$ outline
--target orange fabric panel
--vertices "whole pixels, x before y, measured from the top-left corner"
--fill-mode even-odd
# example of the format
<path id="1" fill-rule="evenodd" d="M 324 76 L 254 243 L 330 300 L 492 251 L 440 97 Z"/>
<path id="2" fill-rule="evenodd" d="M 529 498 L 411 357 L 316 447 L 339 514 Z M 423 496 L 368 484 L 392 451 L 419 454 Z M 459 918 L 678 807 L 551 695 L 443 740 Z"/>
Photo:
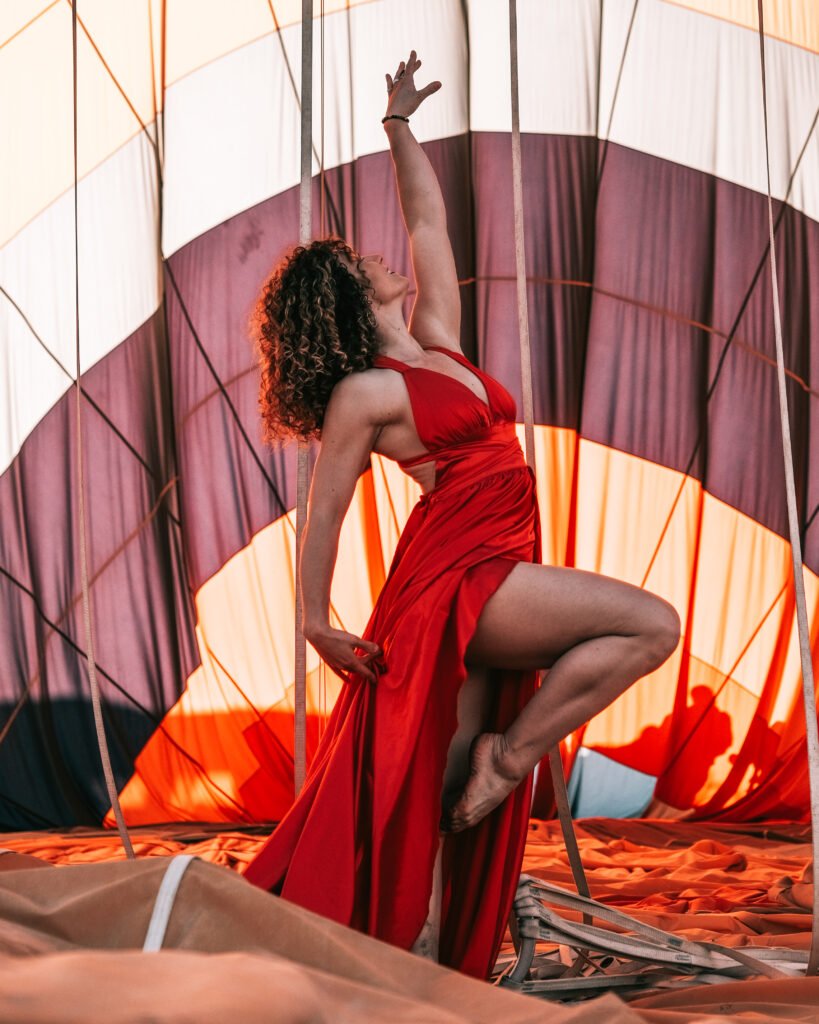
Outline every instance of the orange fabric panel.
<path id="1" fill-rule="evenodd" d="M 263 530 L 202 587 L 196 597 L 197 633 L 201 664 L 188 680 L 185 690 L 138 756 L 135 773 L 120 793 L 124 814 L 131 825 L 173 820 L 244 821 L 277 820 L 293 799 L 293 757 L 295 570 L 295 514 L 278 519 Z M 335 626 L 353 632 L 364 626 L 384 577 L 384 561 L 378 545 L 379 515 L 371 473 L 361 477 L 342 528 L 331 597 Z M 308 759 L 317 745 L 324 719 L 331 711 L 342 683 L 307 645 Z M 401 504 L 399 516 L 407 515 L 409 499 Z M 110 811 L 105 823 L 114 826 Z"/>
<path id="2" fill-rule="evenodd" d="M 567 773 L 581 742 L 623 764 L 658 777 L 657 804 L 684 814 L 764 817 L 806 814 L 800 669 L 787 541 L 703 491 L 699 482 L 667 468 L 577 437 L 572 431 L 538 427 L 535 436 L 544 563 L 573 565 L 642 586 L 672 602 L 681 615 L 684 637 L 672 657 L 562 744 Z M 127 822 L 134 824 L 174 820 L 278 820 L 292 801 L 294 554 L 294 515 L 271 524 L 203 586 L 196 598 L 201 665 L 138 759 L 137 770 L 121 794 Z M 372 471 L 362 475 L 342 530 L 332 593 L 334 624 L 359 635 L 383 584 L 385 569 L 421 489 L 392 463 L 374 455 Z M 342 684 L 308 644 L 308 759 Z M 819 589 L 815 575 L 805 571 L 810 615 L 815 624 Z M 534 809 L 543 816 L 553 813 L 544 771 Z"/>
<path id="3" fill-rule="evenodd" d="M 642 586 L 670 601 L 682 616 L 682 638 L 676 653 L 658 670 L 643 678 L 588 724 L 582 734 L 582 743 L 628 766 L 659 777 L 656 795 L 664 804 L 705 816 L 718 816 L 754 793 L 753 803 L 746 806 L 746 817 L 796 816 L 801 819 L 807 814 L 807 782 L 804 772 L 804 721 L 789 542 L 702 490 L 700 483 L 654 463 L 584 440 L 580 444 L 576 554 L 576 565 Z M 810 619 L 815 625 L 819 588 L 815 575 L 804 569 Z"/>
<path id="4" fill-rule="evenodd" d="M 609 576 L 647 589 L 671 602 L 681 615 L 683 638 L 677 650 L 659 669 L 635 683 L 624 695 L 584 727 L 582 743 L 645 773 L 657 775 L 665 762 L 671 715 L 674 709 L 686 632 L 685 610 L 690 599 L 702 493 L 700 483 L 675 471 L 584 439 L 580 442 L 574 566 Z"/>
<path id="5" fill-rule="evenodd" d="M 295 613 L 295 511 L 266 527 L 198 591 L 196 599 L 201 666 L 190 676 L 184 692 L 139 755 L 135 773 L 123 789 L 120 799 L 127 822 L 135 826 L 165 821 L 278 821 L 293 800 L 294 619 Z M 372 471 L 361 475 L 341 532 L 331 597 L 334 626 L 360 635 L 384 582 L 386 570 L 405 523 L 420 494 L 419 486 L 390 461 L 374 455 Z M 569 497 L 575 445 L 573 431 L 539 429 L 536 436 L 542 516 L 546 561 L 564 557 L 569 518 Z M 309 762 L 342 683 L 308 645 L 307 714 L 307 754 Z M 104 823 L 115 826 L 110 811 Z"/>
<path id="6" fill-rule="evenodd" d="M 763 0 L 763 15 L 765 35 L 819 53 L 819 9 L 814 0 Z M 678 6 L 685 7 L 697 12 L 719 18 L 758 32 L 758 14 L 756 0 L 664 0 Z"/>

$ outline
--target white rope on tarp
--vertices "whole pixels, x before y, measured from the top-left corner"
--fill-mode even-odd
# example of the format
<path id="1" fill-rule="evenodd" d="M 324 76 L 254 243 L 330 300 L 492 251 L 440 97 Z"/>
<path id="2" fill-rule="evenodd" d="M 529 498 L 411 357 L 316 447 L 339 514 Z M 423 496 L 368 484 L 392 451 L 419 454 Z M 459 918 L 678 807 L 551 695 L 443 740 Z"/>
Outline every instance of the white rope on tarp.
<path id="1" fill-rule="evenodd" d="M 526 271 L 519 102 L 519 86 L 516 0 L 509 0 L 510 65 L 511 85 L 513 194 L 518 318 L 520 345 L 521 384 L 523 407 L 526 462 L 537 478 L 533 420 L 533 399 Z M 580 893 L 585 896 L 590 895 L 573 826 L 559 748 L 549 752 L 549 761 L 559 818 L 575 883 Z"/>
<path id="2" fill-rule="evenodd" d="M 191 863 L 197 858 L 192 853 L 171 857 L 156 896 L 153 910 L 142 948 L 144 953 L 153 953 L 161 950 L 181 880 Z"/>
<path id="3" fill-rule="evenodd" d="M 813 909 L 811 945 L 807 974 L 819 973 L 819 735 L 814 678 L 810 646 L 810 634 L 802 562 L 802 556 L 794 478 L 793 457 L 784 365 L 784 352 L 779 297 L 772 197 L 768 123 L 764 25 L 762 0 L 757 0 L 766 166 L 770 261 L 777 374 L 788 518 L 802 675 L 813 850 Z"/>
<path id="4" fill-rule="evenodd" d="M 296 582 L 295 609 L 294 781 L 295 796 L 299 794 L 303 786 L 306 772 L 306 641 L 302 631 L 303 606 L 300 582 L 301 576 L 301 543 L 307 515 L 308 467 L 309 443 L 299 438 L 297 464 L 297 499 L 295 549 Z M 300 216 L 299 233 L 300 244 L 307 245 L 311 241 L 312 217 L 312 77 L 313 55 L 313 0 L 302 0 L 301 97 L 301 169 L 299 203 Z"/>
<path id="5" fill-rule="evenodd" d="M 75 300 L 75 349 L 76 371 L 75 386 L 76 408 L 76 472 L 78 503 L 79 561 L 89 682 L 97 741 L 108 795 L 127 858 L 136 859 L 118 797 L 104 725 L 95 658 L 95 639 L 91 612 L 87 542 L 87 520 L 85 500 L 85 484 L 82 436 L 82 400 L 80 332 L 78 214 L 78 69 L 76 0 L 70 0 L 72 13 L 73 135 L 73 189 Z"/>

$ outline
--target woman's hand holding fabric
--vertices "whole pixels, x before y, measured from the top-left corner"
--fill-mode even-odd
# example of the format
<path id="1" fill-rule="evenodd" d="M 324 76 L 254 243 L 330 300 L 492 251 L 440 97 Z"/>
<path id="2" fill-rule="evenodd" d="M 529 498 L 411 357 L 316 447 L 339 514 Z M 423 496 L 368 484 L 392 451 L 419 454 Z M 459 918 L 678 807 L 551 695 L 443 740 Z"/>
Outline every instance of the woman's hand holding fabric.
<path id="1" fill-rule="evenodd" d="M 346 682 L 350 682 L 346 675 L 350 673 L 362 676 L 371 683 L 377 682 L 377 672 L 384 671 L 383 655 L 378 644 L 372 641 L 364 640 L 348 632 L 327 626 L 313 630 L 305 632 L 305 636 L 323 660 Z M 362 650 L 366 652 L 363 656 L 356 655 L 355 650 Z M 369 665 L 375 665 L 375 673 Z"/>

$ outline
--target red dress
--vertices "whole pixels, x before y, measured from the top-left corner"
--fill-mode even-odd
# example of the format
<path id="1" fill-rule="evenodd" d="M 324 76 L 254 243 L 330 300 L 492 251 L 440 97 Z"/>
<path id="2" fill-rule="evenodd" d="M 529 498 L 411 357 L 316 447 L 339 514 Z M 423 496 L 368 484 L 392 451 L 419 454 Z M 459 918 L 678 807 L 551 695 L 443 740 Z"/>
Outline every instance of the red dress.
<path id="1" fill-rule="evenodd" d="M 508 390 L 457 352 L 435 346 L 475 373 L 484 384 L 489 405 L 452 375 L 378 355 L 374 365 L 394 369 L 404 374 L 419 438 L 436 462 L 436 486 L 417 500 L 398 542 L 389 572 L 362 637 L 380 644 L 386 664 L 375 685 L 351 673 L 334 707 L 298 798 L 245 871 L 247 880 L 322 915 L 409 950 L 426 920 L 439 835 L 442 781 L 450 742 L 457 726 L 457 693 L 467 674 L 463 656 L 483 606 L 518 561 L 541 561 L 540 521 L 533 472 L 527 467 L 515 429 L 516 405 Z M 440 963 L 485 979 L 495 964 L 520 873 L 529 816 L 532 775 L 476 826 L 444 839 Z M 484 731 L 504 732 L 537 688 L 536 671 L 490 669 L 492 705 Z M 427 453 L 398 463 L 403 468 L 432 459 Z"/>

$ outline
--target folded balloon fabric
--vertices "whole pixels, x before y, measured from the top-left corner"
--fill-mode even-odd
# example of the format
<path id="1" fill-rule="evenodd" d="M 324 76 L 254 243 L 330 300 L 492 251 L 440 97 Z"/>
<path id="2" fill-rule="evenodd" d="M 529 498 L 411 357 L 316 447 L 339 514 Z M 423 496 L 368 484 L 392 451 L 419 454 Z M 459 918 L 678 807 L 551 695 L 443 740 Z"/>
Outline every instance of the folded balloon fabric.
<path id="1" fill-rule="evenodd" d="M 245 884 L 237 878 L 265 837 L 240 831 L 220 832 L 216 826 L 169 825 L 132 830 L 138 862 L 126 865 L 118 835 L 89 829 L 4 835 L 0 863 L 0 1019 L 31 1021 L 89 1019 L 111 1008 L 113 1022 L 144 1019 L 147 1012 L 169 1021 L 183 1020 L 193 1004 L 201 1021 L 218 1020 L 227 999 L 246 1021 L 264 1020 L 274 1000 L 280 1020 L 362 1020 L 377 1019 L 445 1021 L 482 1020 L 632 1022 L 742 1021 L 817 1021 L 819 979 L 755 980 L 706 985 L 650 995 L 625 1003 L 612 994 L 572 1007 L 555 1006 L 470 979 L 343 927 Z M 809 946 L 812 896 L 811 850 L 808 827 L 776 822 L 742 825 L 652 820 L 587 819 L 576 824 L 581 853 L 593 897 L 644 922 L 689 938 L 737 946 L 773 945 L 805 950 Z M 205 861 L 183 880 L 163 953 L 146 956 L 138 951 L 164 867 L 157 859 L 185 852 Z M 558 822 L 530 821 L 523 871 L 570 890 L 573 884 Z M 190 983 L 193 1002 L 179 1003 L 173 988 L 181 970 Z M 59 1016 L 58 1009 L 75 1005 L 76 1017 Z M 77 977 L 85 978 L 85 1002 L 76 989 Z M 72 865 L 69 871 L 42 871 L 50 865 Z M 501 955 L 513 952 L 508 936 Z"/>
<path id="2" fill-rule="evenodd" d="M 813 879 L 809 827 L 782 821 L 742 825 L 632 819 L 586 819 L 575 823 L 581 854 L 593 897 L 656 926 L 685 936 L 737 945 L 754 944 L 786 945 L 802 949 L 809 945 Z M 162 857 L 184 852 L 240 872 L 264 840 L 264 836 L 184 823 L 133 829 L 132 838 L 137 857 Z M 6 833 L 0 846 L 10 853 L 0 857 L 0 871 L 22 866 L 18 856 L 23 853 L 50 864 L 81 864 L 125 858 L 117 832 L 78 828 L 67 832 Z M 574 886 L 558 822 L 530 820 L 523 871 L 571 890 Z"/>

